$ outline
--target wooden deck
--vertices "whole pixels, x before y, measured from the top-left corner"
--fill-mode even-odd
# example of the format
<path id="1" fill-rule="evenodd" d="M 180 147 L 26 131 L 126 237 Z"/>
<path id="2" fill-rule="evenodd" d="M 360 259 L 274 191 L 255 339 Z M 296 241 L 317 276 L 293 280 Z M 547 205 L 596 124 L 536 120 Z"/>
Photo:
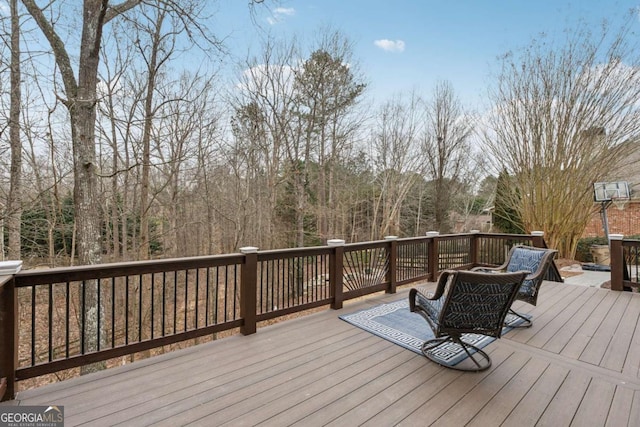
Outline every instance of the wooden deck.
<path id="1" fill-rule="evenodd" d="M 534 327 L 510 332 L 486 348 L 494 361 L 491 369 L 481 373 L 462 373 L 437 366 L 427 359 L 341 321 L 338 315 L 407 296 L 408 287 L 393 295 L 380 295 L 346 305 L 341 311 L 329 310 L 259 329 L 255 335 L 232 337 L 72 380 L 21 393 L 11 404 L 32 405 L 64 405 L 66 426 L 81 425 L 177 425 L 354 426 L 428 425 L 521 426 L 640 426 L 640 294 L 545 282 L 536 308 L 516 302 L 516 306 L 534 315 Z"/>

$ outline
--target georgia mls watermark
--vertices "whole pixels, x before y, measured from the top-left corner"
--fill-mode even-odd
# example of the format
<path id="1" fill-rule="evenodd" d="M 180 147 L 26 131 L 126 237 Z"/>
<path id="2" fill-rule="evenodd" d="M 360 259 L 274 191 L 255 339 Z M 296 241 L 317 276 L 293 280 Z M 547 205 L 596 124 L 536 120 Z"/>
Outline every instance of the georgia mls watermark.
<path id="1" fill-rule="evenodd" d="M 64 406 L 0 406 L 0 427 L 64 427 Z"/>

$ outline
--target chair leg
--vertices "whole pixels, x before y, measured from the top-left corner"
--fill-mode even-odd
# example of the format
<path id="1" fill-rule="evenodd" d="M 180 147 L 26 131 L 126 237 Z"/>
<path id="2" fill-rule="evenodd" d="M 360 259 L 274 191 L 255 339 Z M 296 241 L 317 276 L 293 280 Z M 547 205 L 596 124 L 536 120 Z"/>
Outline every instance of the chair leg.
<path id="1" fill-rule="evenodd" d="M 517 312 L 510 308 L 508 313 L 514 315 L 523 320 L 523 323 L 514 326 L 505 323 L 505 327 L 506 326 L 513 328 L 528 328 L 532 326 L 532 322 L 529 318 L 525 317 Z"/>
<path id="2" fill-rule="evenodd" d="M 421 350 L 424 356 L 430 360 L 444 367 L 456 370 L 476 372 L 488 369 L 492 363 L 490 357 L 481 349 L 471 344 L 465 342 L 458 338 L 452 337 L 444 337 L 440 338 L 436 338 L 426 341 L 422 346 Z M 464 360 L 455 365 L 448 365 L 434 355 L 430 351 L 446 343 L 455 343 L 460 346 L 464 350 L 468 357 L 473 363 L 472 365 Z"/>

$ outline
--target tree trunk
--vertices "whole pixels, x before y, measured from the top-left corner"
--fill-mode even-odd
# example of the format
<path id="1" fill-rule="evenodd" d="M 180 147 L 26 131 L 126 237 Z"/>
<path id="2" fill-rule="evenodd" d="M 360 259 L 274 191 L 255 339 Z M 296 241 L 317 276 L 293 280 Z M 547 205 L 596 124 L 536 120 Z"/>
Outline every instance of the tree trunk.
<path id="1" fill-rule="evenodd" d="M 108 2 L 104 0 L 84 0 L 84 24 L 81 43 L 77 97 L 69 99 L 74 163 L 74 199 L 77 227 L 78 259 L 81 265 L 99 264 L 102 259 L 102 253 L 98 190 L 97 186 L 95 134 L 97 73 L 99 61 L 99 54 L 104 16 Z M 92 352 L 97 350 L 100 331 L 98 330 L 99 316 L 104 316 L 104 311 L 97 306 L 98 294 L 98 281 L 86 282 L 85 298 L 82 306 L 85 313 L 85 351 Z M 103 362 L 82 367 L 83 374 L 99 370 L 105 366 Z"/>
<path id="2" fill-rule="evenodd" d="M 161 44 L 162 38 L 161 34 L 165 11 L 159 11 L 152 36 L 152 45 L 150 55 L 147 64 L 147 70 L 148 74 L 144 110 L 144 126 L 142 140 L 143 147 L 141 189 L 140 200 L 140 236 L 139 259 L 143 260 L 149 259 L 150 254 L 149 220 L 150 204 L 149 197 L 150 175 L 150 151 L 151 133 L 154 114 L 154 109 L 153 105 L 158 69 L 158 53 L 161 48 Z"/>
<path id="3" fill-rule="evenodd" d="M 21 259 L 21 227 L 22 205 L 22 145 L 20 131 L 21 89 L 20 47 L 19 20 L 17 5 L 17 0 L 10 0 L 11 13 L 11 98 L 9 127 L 11 152 L 10 188 L 7 203 L 8 253 L 8 258 L 16 260 Z"/>

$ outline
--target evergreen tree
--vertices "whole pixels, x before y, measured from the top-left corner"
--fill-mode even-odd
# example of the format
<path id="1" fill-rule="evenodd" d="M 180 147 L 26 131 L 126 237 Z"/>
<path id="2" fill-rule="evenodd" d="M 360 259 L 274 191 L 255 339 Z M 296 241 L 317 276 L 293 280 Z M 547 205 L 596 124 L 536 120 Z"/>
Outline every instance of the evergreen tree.
<path id="1" fill-rule="evenodd" d="M 514 206 L 513 200 L 519 197 L 517 189 L 513 188 L 511 178 L 505 169 L 499 175 L 497 180 L 494 210 L 492 217 L 494 227 L 500 232 L 514 234 L 524 234 L 525 232 L 521 217 L 517 211 L 511 207 Z"/>

